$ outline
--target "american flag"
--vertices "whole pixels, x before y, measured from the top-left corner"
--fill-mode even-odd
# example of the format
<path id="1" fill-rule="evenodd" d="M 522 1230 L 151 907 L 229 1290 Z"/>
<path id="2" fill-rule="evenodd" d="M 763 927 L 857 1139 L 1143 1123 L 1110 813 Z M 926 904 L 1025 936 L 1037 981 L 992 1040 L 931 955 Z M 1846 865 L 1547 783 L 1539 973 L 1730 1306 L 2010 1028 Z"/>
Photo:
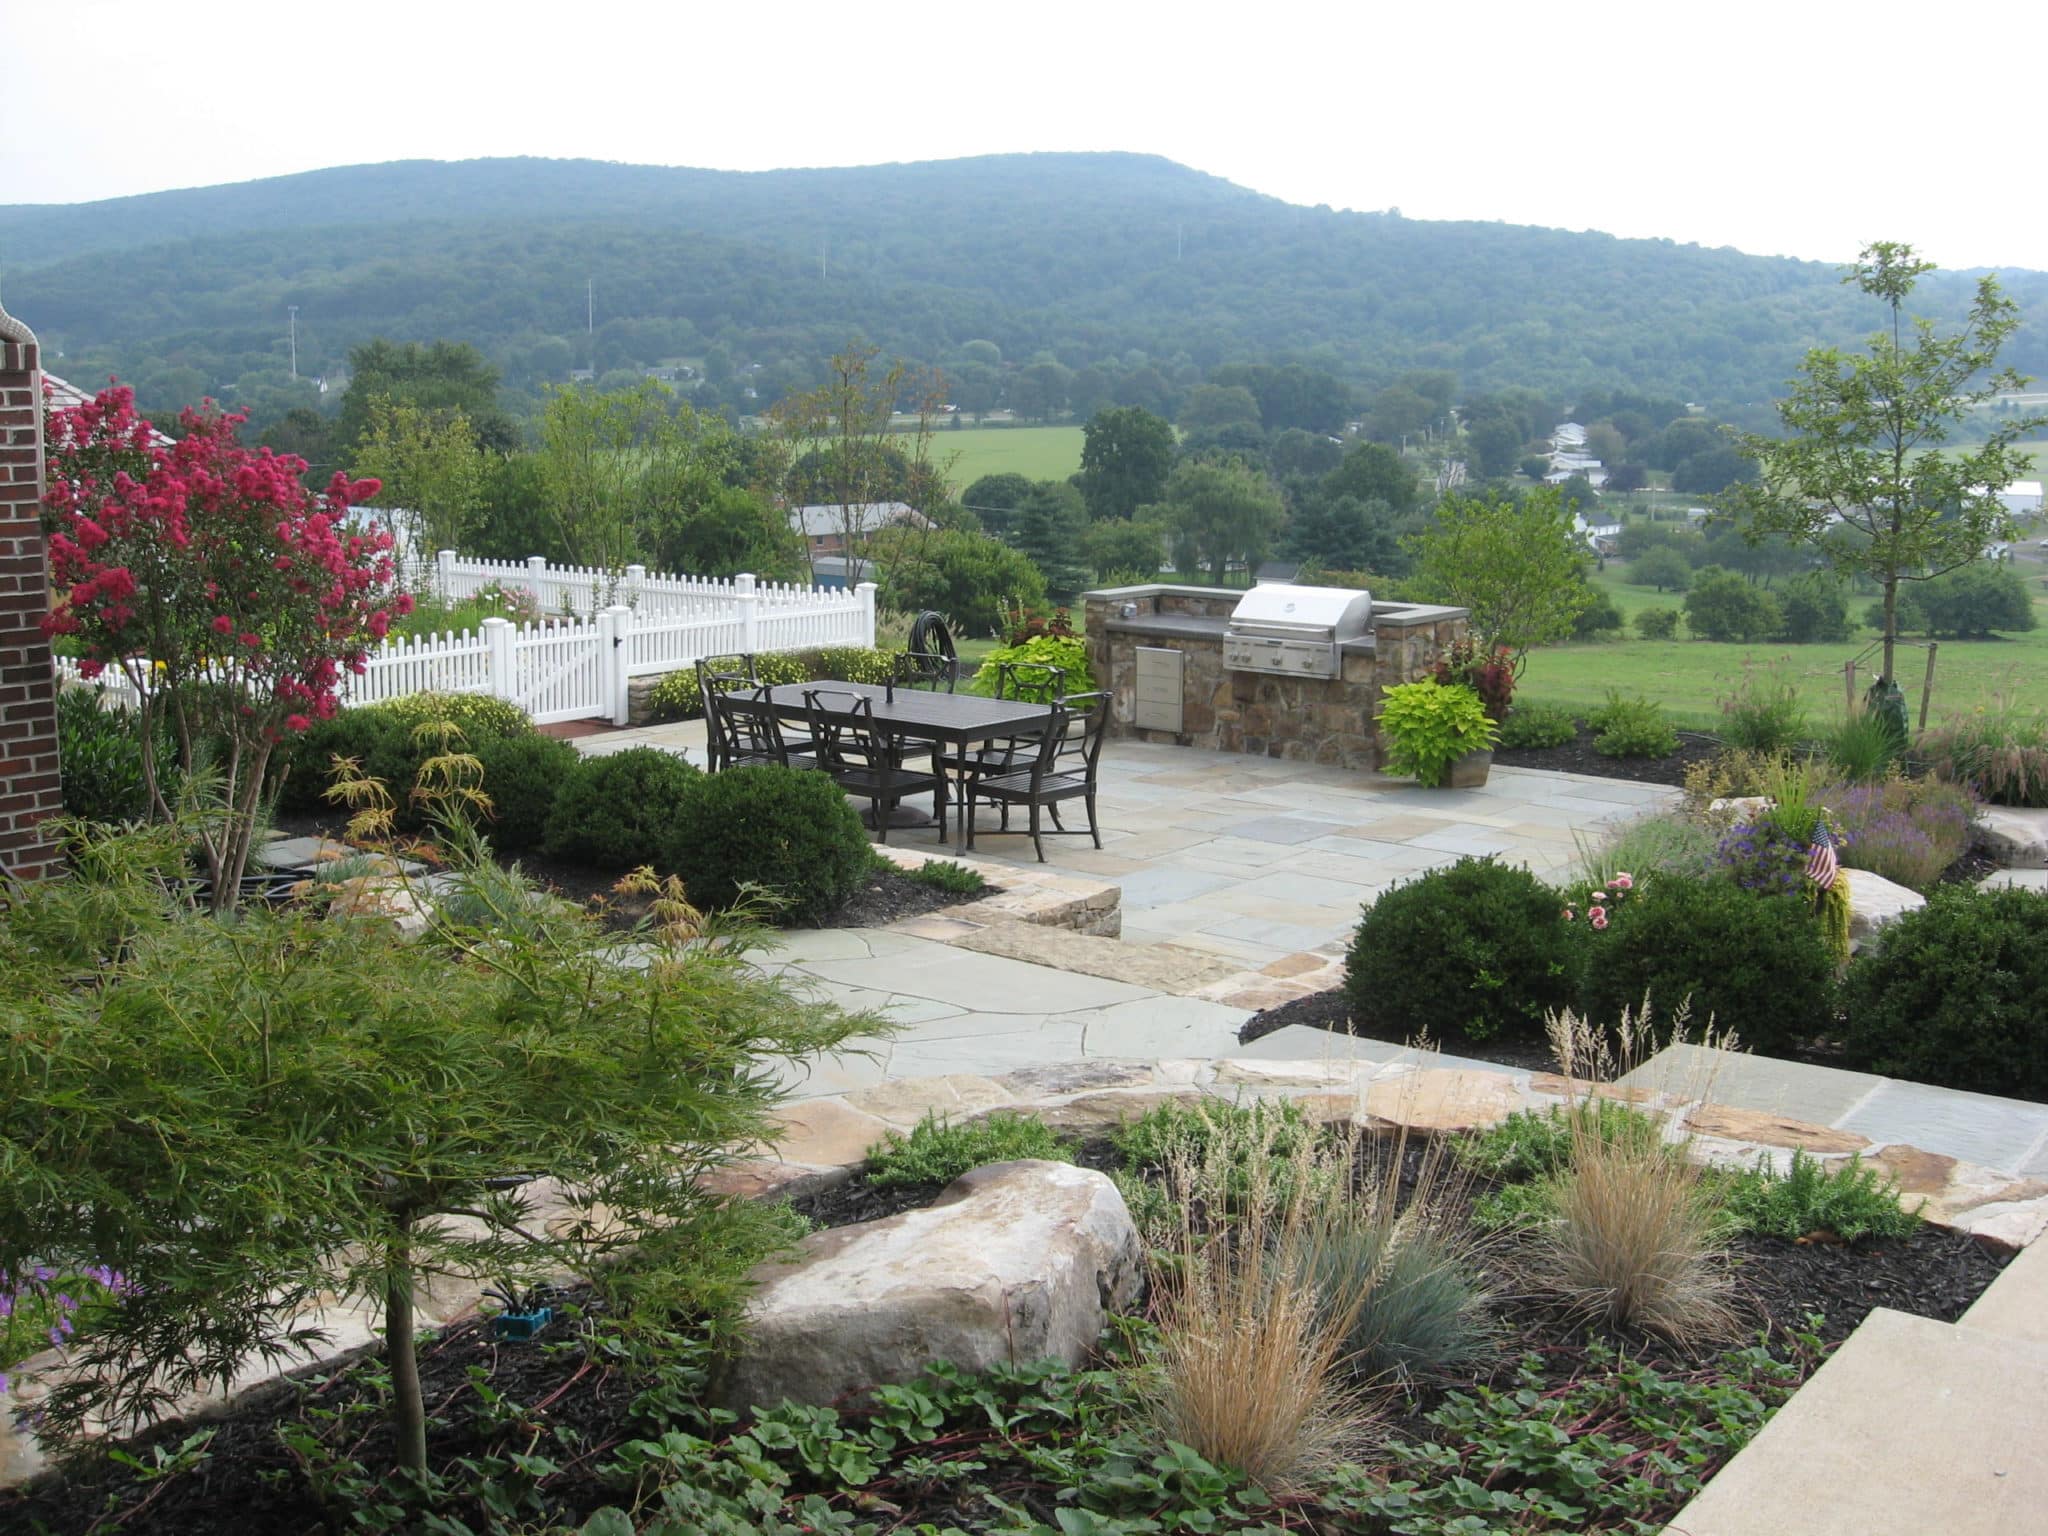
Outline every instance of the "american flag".
<path id="1" fill-rule="evenodd" d="M 1816 823 L 1805 873 L 1821 890 L 1832 887 L 1840 867 L 1835 840 L 1823 816 Z"/>

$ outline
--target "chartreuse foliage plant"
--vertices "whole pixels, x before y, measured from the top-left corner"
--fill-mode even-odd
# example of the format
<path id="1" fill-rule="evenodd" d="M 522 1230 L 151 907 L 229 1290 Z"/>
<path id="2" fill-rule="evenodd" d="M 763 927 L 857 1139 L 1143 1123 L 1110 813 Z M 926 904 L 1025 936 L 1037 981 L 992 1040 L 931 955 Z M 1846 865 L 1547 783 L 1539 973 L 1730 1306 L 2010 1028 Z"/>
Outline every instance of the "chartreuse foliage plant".
<path id="1" fill-rule="evenodd" d="M 564 1270 L 585 1272 L 650 1234 L 688 1250 L 690 1234 L 730 1230 L 725 1203 L 700 1182 L 736 1148 L 765 1136 L 787 1064 L 839 1045 L 874 1022 L 805 999 L 743 958 L 756 932 L 648 927 L 644 968 L 618 964 L 616 940 L 573 909 L 521 900 L 524 921 L 434 919 L 427 935 L 409 943 L 381 919 L 326 921 L 306 909 L 252 910 L 233 923 L 191 920 L 147 874 L 164 853 L 147 835 L 77 832 L 76 873 L 12 895 L 0 923 L 8 976 L 27 976 L 0 1021 L 0 1272 L 97 1264 L 124 1275 L 129 1289 L 73 1351 L 83 1370 L 52 1389 L 44 1427 L 61 1438 L 92 1414 L 163 1413 L 182 1391 L 313 1340 L 306 1314 L 329 1291 L 365 1298 L 383 1319 L 397 1462 L 416 1473 L 425 1469 L 427 1420 L 415 1363 L 414 1286 L 431 1271 L 517 1282 Z M 485 861 L 480 844 L 455 836 L 457 882 Z M 530 1206 L 540 1187 L 568 1206 L 541 1221 Z M 88 935 L 90 985 L 79 985 L 81 935 Z M 740 1246 L 728 1285 L 760 1254 Z"/>
<path id="2" fill-rule="evenodd" d="M 1445 686 L 1430 678 L 1385 688 L 1378 723 L 1388 745 L 1387 767 L 1391 772 L 1415 776 L 1424 786 L 1438 786 L 1452 763 L 1470 753 L 1492 748 L 1500 733 L 1474 689 L 1460 684 Z"/>
<path id="3" fill-rule="evenodd" d="M 235 433 L 244 418 L 207 410 L 181 413 L 176 442 L 162 443 L 134 409 L 132 390 L 113 385 L 92 400 L 49 413 L 45 503 L 56 527 L 49 539 L 51 576 L 60 593 L 44 623 L 47 633 L 72 637 L 87 678 L 118 668 L 141 699 L 139 738 L 175 740 L 179 774 L 189 785 L 202 767 L 215 789 L 190 827 L 205 858 L 216 911 L 233 907 L 260 815 L 267 767 L 278 742 L 335 713 L 343 672 L 362 670 L 367 652 L 410 607 L 410 597 L 393 591 L 392 536 L 375 524 L 356 532 L 349 510 L 377 493 L 379 482 L 336 475 L 316 494 L 303 487 L 304 459 L 241 447 Z M 139 758 L 150 813 L 168 822 L 177 814 L 153 752 Z"/>
<path id="4" fill-rule="evenodd" d="M 1731 1180 L 1724 1194 L 1731 1218 L 1744 1230 L 1792 1241 L 1823 1233 L 1851 1243 L 1866 1237 L 1897 1239 L 1911 1236 L 1921 1223 L 1919 1204 L 1909 1210 L 1903 1205 L 1896 1181 L 1854 1156 L 1831 1169 L 1797 1149 L 1784 1175 L 1775 1174 L 1764 1161 Z"/>

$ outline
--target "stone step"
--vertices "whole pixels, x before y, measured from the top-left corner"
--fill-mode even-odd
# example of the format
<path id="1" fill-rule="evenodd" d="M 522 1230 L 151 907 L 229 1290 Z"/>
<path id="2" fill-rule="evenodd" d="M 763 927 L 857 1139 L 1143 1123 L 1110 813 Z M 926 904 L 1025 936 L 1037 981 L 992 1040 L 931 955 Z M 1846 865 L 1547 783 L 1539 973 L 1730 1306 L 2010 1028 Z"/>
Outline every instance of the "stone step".
<path id="1" fill-rule="evenodd" d="M 1765 1428 L 1666 1528 L 1693 1536 L 2001 1536 L 2042 1529 L 2048 1517 L 2048 1348 L 1972 1326 L 1951 1325 L 1882 1308 L 1876 1309 Z"/>
<path id="2" fill-rule="evenodd" d="M 1973 826 L 1973 842 L 1989 857 L 1999 864 L 2012 868 L 2048 869 L 2048 810 L 1985 805 Z"/>

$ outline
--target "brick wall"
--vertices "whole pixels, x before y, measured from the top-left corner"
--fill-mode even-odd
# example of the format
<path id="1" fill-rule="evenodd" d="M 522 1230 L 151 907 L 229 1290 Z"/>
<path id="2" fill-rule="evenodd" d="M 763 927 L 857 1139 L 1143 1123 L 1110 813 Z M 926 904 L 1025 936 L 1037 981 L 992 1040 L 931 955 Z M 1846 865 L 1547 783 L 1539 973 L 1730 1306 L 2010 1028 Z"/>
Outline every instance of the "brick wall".
<path id="1" fill-rule="evenodd" d="M 31 879 L 52 871 L 55 860 L 36 823 L 61 805 L 54 685 L 50 648 L 39 627 L 48 605 L 47 567 L 39 514 L 43 477 L 42 404 L 38 349 L 32 334 L 0 308 L 0 874 Z"/>

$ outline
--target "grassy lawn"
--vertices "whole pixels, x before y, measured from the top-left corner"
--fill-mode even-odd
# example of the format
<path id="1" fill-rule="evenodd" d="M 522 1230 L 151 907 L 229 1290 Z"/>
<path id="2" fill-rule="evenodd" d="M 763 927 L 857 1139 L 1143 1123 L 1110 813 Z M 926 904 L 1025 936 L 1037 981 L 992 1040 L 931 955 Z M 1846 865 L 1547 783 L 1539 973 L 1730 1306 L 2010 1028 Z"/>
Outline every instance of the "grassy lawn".
<path id="1" fill-rule="evenodd" d="M 1851 642 L 1835 645 L 1747 645 L 1689 640 L 1649 641 L 1632 638 L 1571 644 L 1539 650 L 1529 656 L 1520 689 L 1526 698 L 1578 708 L 1600 704 L 1611 687 L 1646 695 L 1684 723 L 1711 727 L 1719 712 L 1719 701 L 1735 691 L 1747 668 L 1775 668 L 1798 687 L 1816 725 L 1838 719 L 1843 706 L 1843 665 L 1877 636 L 1860 628 Z M 2026 559 L 2020 568 L 2034 590 L 2038 629 L 2006 639 L 1940 642 L 1929 723 L 2000 700 L 2034 710 L 2048 710 L 2048 589 L 2041 586 L 2042 563 Z M 1682 596 L 1629 585 L 1621 580 L 1622 562 L 1613 562 L 1598 579 L 1626 615 L 1646 607 L 1682 605 Z M 1912 713 L 1917 717 L 1926 653 L 1919 645 L 1904 645 L 1897 670 Z M 1875 675 L 1875 652 L 1863 662 L 1859 675 L 1863 686 Z M 1868 598 L 1851 600 L 1851 617 L 1860 617 Z"/>
<path id="2" fill-rule="evenodd" d="M 949 478 L 959 491 L 985 474 L 1016 473 L 1034 480 L 1063 479 L 1079 470 L 1084 436 L 1080 426 L 1047 426 L 1043 427 L 939 429 L 932 438 L 933 460 L 943 463 L 950 459 Z"/>

